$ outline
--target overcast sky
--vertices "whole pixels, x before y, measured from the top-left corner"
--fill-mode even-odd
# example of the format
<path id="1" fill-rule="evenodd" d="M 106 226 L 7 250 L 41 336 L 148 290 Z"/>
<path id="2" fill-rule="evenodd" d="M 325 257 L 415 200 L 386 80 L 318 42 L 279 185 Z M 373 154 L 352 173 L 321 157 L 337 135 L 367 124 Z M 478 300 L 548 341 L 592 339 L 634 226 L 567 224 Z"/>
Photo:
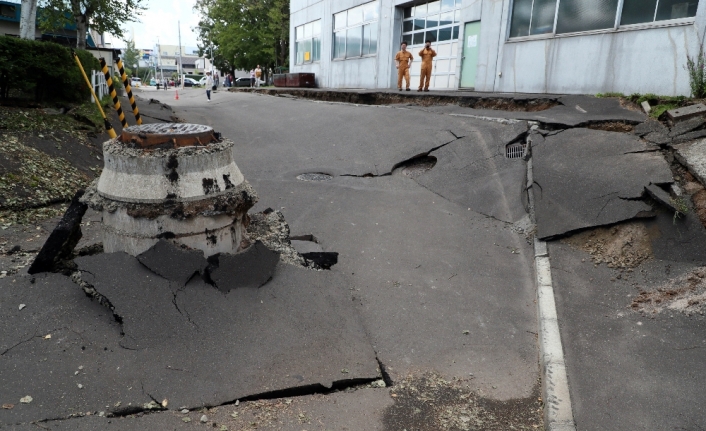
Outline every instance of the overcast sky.
<path id="1" fill-rule="evenodd" d="M 199 16 L 192 10 L 196 0 L 147 0 L 145 4 L 147 8 L 139 19 L 139 22 L 125 24 L 125 38 L 131 38 L 134 30 L 134 37 L 136 48 L 141 49 L 150 49 L 156 46 L 158 37 L 161 44 L 178 45 L 178 24 L 180 20 L 182 45 L 188 47 L 197 47 L 197 34 L 191 30 L 198 24 Z M 125 47 L 125 42 L 112 36 L 113 47 Z M 107 36 L 107 41 L 111 43 L 111 37 Z"/>

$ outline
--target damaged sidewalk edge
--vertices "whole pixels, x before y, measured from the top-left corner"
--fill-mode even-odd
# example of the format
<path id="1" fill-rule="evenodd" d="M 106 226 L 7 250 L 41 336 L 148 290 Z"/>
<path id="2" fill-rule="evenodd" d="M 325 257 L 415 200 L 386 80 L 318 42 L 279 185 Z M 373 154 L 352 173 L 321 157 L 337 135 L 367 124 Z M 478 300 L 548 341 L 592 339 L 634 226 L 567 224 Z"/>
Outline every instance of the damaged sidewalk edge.
<path id="1" fill-rule="evenodd" d="M 535 237 L 534 242 L 538 321 L 538 338 L 540 350 L 540 368 L 542 384 L 542 396 L 544 403 L 544 423 L 546 431 L 576 431 L 569 388 L 568 380 L 552 282 L 550 261 L 546 242 Z M 530 155 L 527 165 L 527 191 L 531 221 L 536 224 L 534 204 L 532 159 Z M 532 154 L 529 147 L 527 153 Z M 532 145 L 530 140 L 528 147 Z"/>

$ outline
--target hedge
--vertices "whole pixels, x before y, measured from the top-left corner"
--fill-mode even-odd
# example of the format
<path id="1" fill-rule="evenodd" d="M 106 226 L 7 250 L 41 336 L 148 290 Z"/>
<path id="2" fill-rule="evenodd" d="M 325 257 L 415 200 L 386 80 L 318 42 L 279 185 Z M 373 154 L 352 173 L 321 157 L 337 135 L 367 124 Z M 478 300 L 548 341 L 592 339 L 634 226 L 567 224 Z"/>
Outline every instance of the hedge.
<path id="1" fill-rule="evenodd" d="M 28 40 L 7 36 L 0 36 L 0 99 L 8 99 L 13 96 L 24 99 L 33 98 L 35 102 L 82 102 L 88 100 L 90 93 L 84 79 L 79 70 L 69 48 L 52 42 L 45 42 Z M 90 52 L 82 50 L 76 51 L 87 74 L 92 70 L 100 70 L 99 62 Z"/>

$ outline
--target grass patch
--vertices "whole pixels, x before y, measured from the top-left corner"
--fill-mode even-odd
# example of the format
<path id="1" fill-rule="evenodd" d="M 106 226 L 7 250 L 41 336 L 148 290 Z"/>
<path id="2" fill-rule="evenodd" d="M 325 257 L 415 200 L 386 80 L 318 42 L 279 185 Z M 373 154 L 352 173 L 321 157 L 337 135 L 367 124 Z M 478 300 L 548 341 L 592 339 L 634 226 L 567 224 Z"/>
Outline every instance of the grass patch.
<path id="1" fill-rule="evenodd" d="M 663 114 L 669 110 L 677 108 L 683 105 L 669 103 L 667 104 L 660 104 L 653 106 L 652 105 L 652 110 L 650 112 L 649 116 L 654 118 L 657 119 Z"/>
<path id="2" fill-rule="evenodd" d="M 618 92 L 609 92 L 607 93 L 600 93 L 596 94 L 596 97 L 601 98 L 623 98 L 627 97 L 622 93 Z"/>
<path id="3" fill-rule="evenodd" d="M 89 120 L 98 128 L 102 128 L 104 124 L 103 118 L 95 104 L 96 103 L 86 103 L 77 107 L 75 113 Z M 101 100 L 101 105 L 104 111 L 108 116 L 107 111 L 112 108 L 113 104 L 111 97 L 109 95 L 105 95 Z"/>

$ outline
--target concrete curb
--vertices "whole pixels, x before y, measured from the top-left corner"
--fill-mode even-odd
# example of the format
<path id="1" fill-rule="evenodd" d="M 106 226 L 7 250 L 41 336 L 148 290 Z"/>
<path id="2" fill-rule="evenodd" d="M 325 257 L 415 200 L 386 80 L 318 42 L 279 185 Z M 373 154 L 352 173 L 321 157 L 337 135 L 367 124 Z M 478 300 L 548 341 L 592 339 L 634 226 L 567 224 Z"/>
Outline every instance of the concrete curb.
<path id="1" fill-rule="evenodd" d="M 546 242 L 535 238 L 534 242 L 537 289 L 538 324 L 538 334 L 540 349 L 540 365 L 542 376 L 542 395 L 544 403 L 544 423 L 546 431 L 576 431 L 572 408 L 567 375 L 553 289 L 550 262 Z M 527 186 L 531 220 L 536 223 L 534 208 L 532 161 L 530 157 L 527 166 L 528 171 L 527 180 Z"/>

